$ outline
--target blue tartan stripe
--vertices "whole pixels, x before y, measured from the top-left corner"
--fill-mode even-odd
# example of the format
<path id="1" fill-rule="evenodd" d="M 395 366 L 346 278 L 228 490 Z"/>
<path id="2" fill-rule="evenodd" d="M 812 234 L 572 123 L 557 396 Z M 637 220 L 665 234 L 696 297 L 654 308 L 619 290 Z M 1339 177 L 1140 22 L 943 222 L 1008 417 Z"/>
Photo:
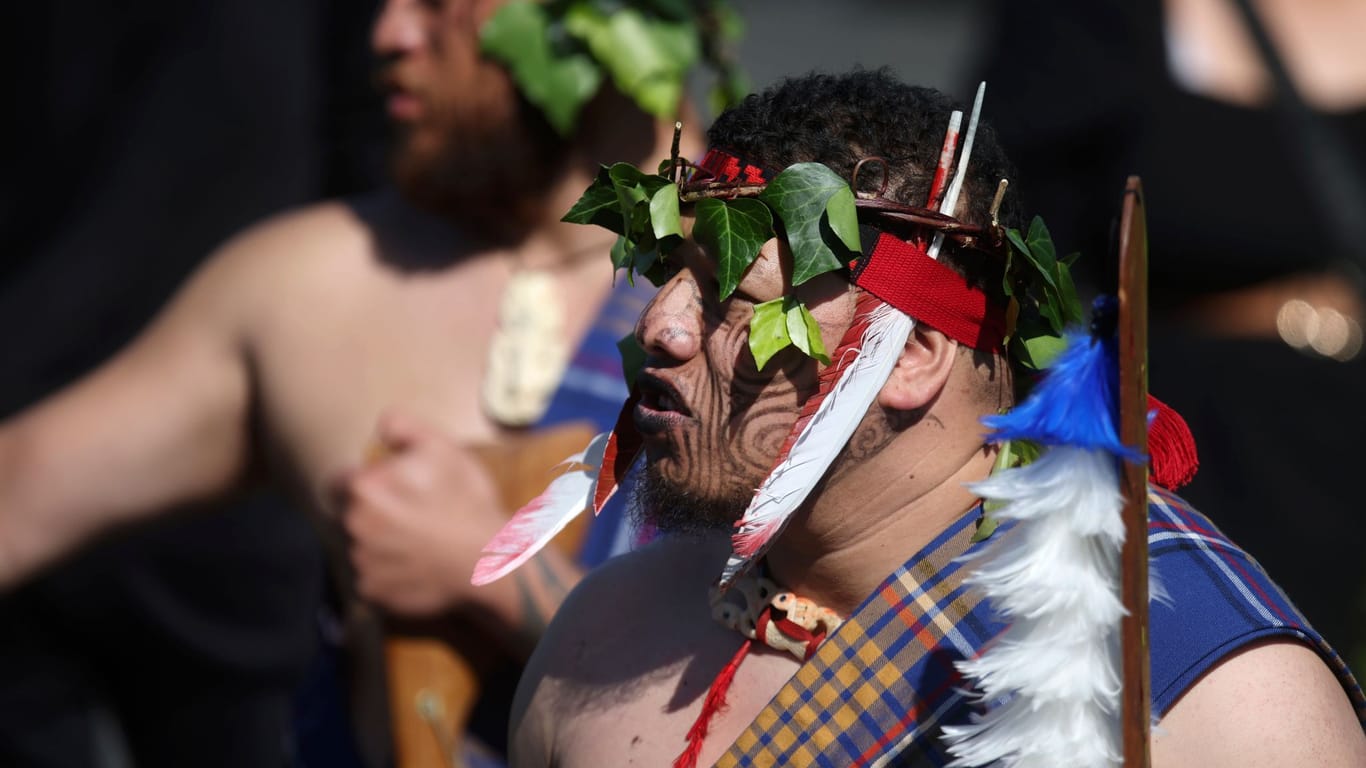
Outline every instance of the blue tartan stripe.
<path id="1" fill-rule="evenodd" d="M 1151 669 L 1154 714 L 1163 715 L 1193 682 L 1234 650 L 1260 640 L 1281 637 L 1295 639 L 1314 649 L 1338 678 L 1361 719 L 1366 724 L 1366 697 L 1341 658 L 1307 621 L 1255 560 L 1227 539 L 1213 523 L 1170 491 L 1154 488 L 1150 492 L 1150 553 L 1155 571 L 1173 597 L 1172 606 L 1155 603 L 1150 607 Z M 1191 622 L 1189 606 L 1198 606 L 1200 622 Z"/>
<path id="2" fill-rule="evenodd" d="M 972 710 L 952 662 L 977 653 L 1004 628 L 989 606 L 962 583 L 966 575 L 956 559 L 969 549 L 967 534 L 980 512 L 975 509 L 957 521 L 888 578 L 785 687 L 720 761 L 717 766 L 846 766 L 871 764 L 939 768 L 951 762 L 939 736 L 943 725 L 967 721 Z M 1153 568 L 1181 610 L 1154 603 L 1149 614 L 1155 715 L 1164 714 L 1193 681 L 1241 645 L 1266 637 L 1291 637 L 1316 649 L 1337 675 L 1366 723 L 1366 699 L 1337 654 L 1314 631 L 1259 565 L 1178 496 L 1154 487 L 1149 496 L 1149 539 Z M 895 679 L 878 685 L 879 670 L 895 670 Z"/>
<path id="3" fill-rule="evenodd" d="M 947 713 L 967 710 L 956 703 L 963 695 L 953 663 L 987 640 L 973 630 L 998 631 L 993 622 L 962 621 L 974 608 L 971 594 L 961 582 L 964 574 L 956 558 L 965 551 L 980 509 L 970 510 L 888 578 L 774 700 L 785 706 L 770 706 L 765 727 L 749 729 L 719 765 L 819 765 L 844 766 L 865 762 L 881 737 L 901 731 L 914 734 L 937 723 Z M 825 728 L 830 734 L 821 750 L 812 750 L 812 732 Z M 943 765 L 943 751 L 937 748 L 925 753 L 934 758 L 928 765 Z"/>

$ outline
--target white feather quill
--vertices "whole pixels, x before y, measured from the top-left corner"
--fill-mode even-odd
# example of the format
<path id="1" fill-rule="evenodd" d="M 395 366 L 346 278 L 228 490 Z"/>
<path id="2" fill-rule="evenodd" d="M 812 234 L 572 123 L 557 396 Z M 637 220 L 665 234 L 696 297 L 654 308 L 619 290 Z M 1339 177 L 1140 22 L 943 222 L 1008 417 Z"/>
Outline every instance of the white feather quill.
<path id="1" fill-rule="evenodd" d="M 569 465 L 569 469 L 550 483 L 546 490 L 518 511 L 483 549 L 484 555 L 477 563 L 470 582 L 478 587 L 498 579 L 520 566 L 543 548 L 578 515 L 592 507 L 598 474 L 610 432 L 595 437 L 584 451 L 570 457 L 559 466 Z"/>

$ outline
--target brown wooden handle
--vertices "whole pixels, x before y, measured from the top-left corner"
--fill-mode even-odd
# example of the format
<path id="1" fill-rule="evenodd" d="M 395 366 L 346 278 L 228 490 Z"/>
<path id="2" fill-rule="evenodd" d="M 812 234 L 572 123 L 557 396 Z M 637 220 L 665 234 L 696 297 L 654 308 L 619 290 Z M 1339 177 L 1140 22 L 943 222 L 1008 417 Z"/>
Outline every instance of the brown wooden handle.
<path id="1" fill-rule="evenodd" d="M 1124 768 L 1149 768 L 1150 690 L 1148 627 L 1148 544 L 1147 463 L 1122 463 L 1121 490 L 1125 498 L 1123 514 L 1126 536 L 1121 555 L 1121 597 L 1127 613 L 1122 622 L 1123 686 L 1122 707 Z M 1120 437 L 1123 444 L 1147 454 L 1147 394 L 1148 390 L 1147 297 L 1148 253 L 1142 187 L 1138 176 L 1127 179 L 1120 228 L 1120 263 L 1118 336 Z"/>
<path id="2" fill-rule="evenodd" d="M 384 653 L 388 679 L 390 710 L 397 768 L 463 768 L 462 743 L 468 718 L 481 690 L 480 671 L 497 653 L 492 641 L 467 622 L 436 621 L 430 622 L 388 622 Z M 523 436 L 517 436 L 494 445 L 478 446 L 471 449 L 491 476 L 506 510 L 516 510 L 540 493 L 553 477 L 553 468 L 569 456 L 583 450 L 595 433 L 587 423 L 574 423 Z M 585 514 L 556 538 L 554 543 L 569 554 L 578 552 L 589 520 Z"/>

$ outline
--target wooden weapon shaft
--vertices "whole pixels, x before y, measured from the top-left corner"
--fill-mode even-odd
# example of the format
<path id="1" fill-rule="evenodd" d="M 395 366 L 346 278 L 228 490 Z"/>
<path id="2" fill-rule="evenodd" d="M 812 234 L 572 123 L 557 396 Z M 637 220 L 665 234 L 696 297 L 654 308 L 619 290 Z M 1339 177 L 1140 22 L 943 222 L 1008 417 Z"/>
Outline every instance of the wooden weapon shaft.
<path id="1" fill-rule="evenodd" d="M 1126 499 L 1123 514 L 1126 535 L 1121 554 L 1121 594 L 1126 613 L 1121 625 L 1121 643 L 1123 662 L 1122 724 L 1124 768 L 1149 768 L 1150 688 L 1148 628 L 1148 555 L 1147 462 L 1125 462 L 1121 462 L 1121 489 Z M 1142 187 L 1138 177 L 1132 176 L 1127 179 L 1120 228 L 1119 317 L 1118 322 L 1120 438 L 1123 444 L 1147 455 L 1147 386 L 1148 382 L 1147 327 L 1147 272 L 1148 256 Z"/>

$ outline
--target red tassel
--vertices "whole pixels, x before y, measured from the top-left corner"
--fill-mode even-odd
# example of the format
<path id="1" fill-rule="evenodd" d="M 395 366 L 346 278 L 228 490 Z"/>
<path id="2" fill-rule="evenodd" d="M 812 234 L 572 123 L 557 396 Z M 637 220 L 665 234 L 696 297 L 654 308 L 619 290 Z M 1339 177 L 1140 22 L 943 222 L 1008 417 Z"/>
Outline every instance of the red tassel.
<path id="1" fill-rule="evenodd" d="M 1175 490 L 1189 483 L 1198 471 L 1199 462 L 1195 441 L 1186 422 L 1175 410 L 1150 395 L 1148 405 L 1150 417 L 1148 431 L 1148 450 L 1150 458 L 1150 475 L 1153 483 L 1169 490 Z"/>
<path id="2" fill-rule="evenodd" d="M 713 716 L 725 707 L 727 694 L 739 666 L 753 644 L 753 640 L 745 640 L 729 663 L 721 671 L 712 683 L 700 713 L 687 735 L 688 746 L 673 763 L 673 768 L 695 768 Z"/>

